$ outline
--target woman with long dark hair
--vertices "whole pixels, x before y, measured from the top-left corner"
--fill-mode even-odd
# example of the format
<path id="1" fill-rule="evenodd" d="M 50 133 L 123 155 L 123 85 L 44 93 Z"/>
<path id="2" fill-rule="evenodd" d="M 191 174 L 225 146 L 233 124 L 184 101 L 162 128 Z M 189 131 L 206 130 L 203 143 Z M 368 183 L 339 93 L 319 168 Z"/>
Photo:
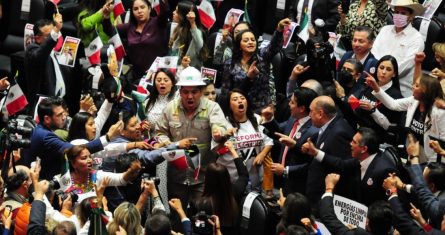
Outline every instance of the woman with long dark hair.
<path id="1" fill-rule="evenodd" d="M 239 234 L 238 226 L 240 205 L 249 177 L 246 167 L 243 162 L 243 158 L 240 158 L 232 142 L 228 140 L 225 145 L 233 159 L 237 170 L 238 178 L 232 185 L 229 173 L 226 167 L 218 163 L 212 163 L 208 165 L 206 172 L 204 183 L 204 191 L 201 200 L 195 204 L 199 211 L 204 211 L 210 214 L 214 214 L 218 216 L 220 220 L 222 234 Z"/>
<path id="2" fill-rule="evenodd" d="M 267 47 L 258 50 L 257 40 L 255 34 L 250 30 L 241 31 L 235 38 L 233 45 L 233 54 L 231 60 L 225 61 L 222 84 L 222 94 L 226 94 L 234 88 L 238 88 L 246 92 L 249 98 L 252 102 L 250 107 L 257 113 L 263 108 L 275 102 L 275 91 L 274 82 L 270 74 L 270 63 L 273 57 L 282 47 L 282 32 L 285 26 L 290 24 L 290 19 L 285 19 L 280 21 L 270 43 Z"/>
<path id="3" fill-rule="evenodd" d="M 372 93 L 372 89 L 366 88 L 356 96 L 359 101 L 359 106 L 353 111 L 359 125 L 374 129 L 380 136 L 384 137 L 384 141 L 391 144 L 398 144 L 398 135 L 400 131 L 398 127 L 401 127 L 401 122 L 400 120 L 402 113 L 397 111 L 390 110 L 385 106 L 380 104 L 378 100 Z M 403 97 L 400 91 L 398 76 L 398 64 L 396 59 L 390 55 L 385 55 L 377 63 L 376 68 L 376 72 L 374 75 L 380 88 L 384 90 L 388 95 L 394 99 L 399 99 Z M 392 135 L 388 134 L 388 131 L 391 131 Z"/>
<path id="4" fill-rule="evenodd" d="M 388 108 L 395 111 L 406 111 L 405 127 L 407 128 L 409 133 L 412 133 L 419 142 L 422 148 L 420 159 L 422 161 L 436 161 L 436 157 L 433 151 L 429 145 L 430 136 L 434 137 L 438 139 L 445 140 L 445 110 L 437 108 L 434 103 L 436 99 L 444 99 L 444 94 L 437 78 L 432 77 L 428 75 L 423 74 L 420 78 L 414 77 L 412 89 L 414 94 L 408 98 L 394 99 L 390 96 L 382 89 L 380 87 L 372 76 L 368 76 L 366 79 L 366 83 L 374 90 L 373 94 L 378 99 Z"/>
<path id="5" fill-rule="evenodd" d="M 167 69 L 161 69 L 155 73 L 154 78 L 153 85 L 154 89 L 150 94 L 146 105 L 146 109 L 147 121 L 148 121 L 152 131 L 154 131 L 154 125 L 161 116 L 163 110 L 167 104 L 169 102 L 173 99 L 178 96 L 175 77 L 171 71 Z"/>
<path id="6" fill-rule="evenodd" d="M 179 2 L 176 9 L 173 13 L 173 17 L 172 21 L 178 25 L 174 29 L 169 41 L 170 55 L 179 56 L 179 61 L 181 61 L 184 56 L 190 56 L 190 65 L 199 69 L 207 57 L 208 52 L 205 44 L 206 38 L 206 32 L 202 27 L 198 11 L 196 5 L 192 2 L 187 0 Z"/>
<path id="7" fill-rule="evenodd" d="M 243 158 L 248 169 L 251 186 L 248 190 L 258 191 L 261 192 L 261 187 L 263 175 L 264 174 L 263 165 L 271 163 L 271 159 L 269 153 L 273 145 L 273 140 L 264 134 L 264 127 L 258 124 L 261 117 L 253 112 L 250 102 L 244 92 L 238 89 L 235 89 L 229 92 L 227 102 L 230 108 L 228 110 L 227 116 L 228 120 L 235 129 L 236 127 L 235 140 L 235 148 L 240 156 Z M 265 178 L 266 183 L 270 184 L 265 189 L 270 195 L 273 188 L 273 183 L 269 182 L 274 179 Z"/>
<path id="8" fill-rule="evenodd" d="M 130 17 L 130 22 L 128 23 L 117 25 L 117 28 L 120 34 L 127 38 L 127 45 L 126 50 L 128 58 L 131 64 L 133 64 L 133 81 L 139 80 L 154 61 L 156 57 L 168 55 L 168 33 L 166 29 L 169 9 L 168 2 L 163 0 L 159 1 L 160 5 L 160 12 L 158 16 L 151 16 L 153 9 L 150 1 L 146 0 L 133 0 Z"/>
<path id="9" fill-rule="evenodd" d="M 276 230 L 277 228 L 277 234 L 282 234 L 289 226 L 294 225 L 299 225 L 305 227 L 305 225 L 301 221 L 302 219 L 307 218 L 309 219 L 311 224 L 315 224 L 315 220 L 312 214 L 311 205 L 308 199 L 303 194 L 297 193 L 291 193 L 286 196 L 284 203 L 282 206 L 282 214 L 281 219 L 278 224 Z"/>

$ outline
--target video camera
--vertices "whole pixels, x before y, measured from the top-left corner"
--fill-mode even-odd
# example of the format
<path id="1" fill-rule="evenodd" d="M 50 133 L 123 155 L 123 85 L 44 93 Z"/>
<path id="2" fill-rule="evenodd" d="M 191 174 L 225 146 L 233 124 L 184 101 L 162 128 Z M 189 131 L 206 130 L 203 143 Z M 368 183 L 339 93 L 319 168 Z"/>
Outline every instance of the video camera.
<path id="1" fill-rule="evenodd" d="M 36 125 L 31 116 L 19 115 L 18 117 L 9 120 L 4 131 L 4 135 L 5 137 L 2 141 L 2 145 L 4 149 L 11 149 L 26 148 L 30 147 L 31 142 L 30 139 L 33 129 Z"/>
<path id="2" fill-rule="evenodd" d="M 213 234 L 213 226 L 207 221 L 212 218 L 211 217 L 211 216 L 207 214 L 206 213 L 205 211 L 201 211 L 192 217 L 192 222 L 193 232 L 196 234 L 200 234 L 204 235 L 209 234 Z"/>

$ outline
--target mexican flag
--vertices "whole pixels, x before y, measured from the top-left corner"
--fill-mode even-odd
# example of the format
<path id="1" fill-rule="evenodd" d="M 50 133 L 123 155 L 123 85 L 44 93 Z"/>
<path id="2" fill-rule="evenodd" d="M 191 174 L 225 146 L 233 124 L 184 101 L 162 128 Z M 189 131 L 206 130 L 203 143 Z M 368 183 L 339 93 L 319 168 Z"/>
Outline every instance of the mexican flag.
<path id="1" fill-rule="evenodd" d="M 85 49 L 85 54 L 89 60 L 92 65 L 100 64 L 100 54 L 102 47 L 103 49 L 103 44 L 97 32 L 95 32 L 96 37 L 95 37 Z"/>
<path id="2" fill-rule="evenodd" d="M 304 21 L 300 22 L 300 31 L 298 35 L 302 40 L 306 43 L 309 38 L 309 33 L 308 29 L 309 25 L 309 20 L 308 16 L 306 12 L 302 13 L 304 14 L 303 20 Z"/>
<path id="3" fill-rule="evenodd" d="M 186 170 L 188 167 L 188 165 L 185 151 L 181 149 L 177 150 L 175 150 L 163 152 L 162 155 L 164 158 L 166 160 L 175 167 L 180 170 Z"/>
<path id="4" fill-rule="evenodd" d="M 113 31 L 113 34 L 109 40 L 108 43 L 112 44 L 114 47 L 116 55 L 118 61 L 120 61 L 125 57 L 126 53 L 119 35 L 117 30 L 115 28 Z"/>
<path id="5" fill-rule="evenodd" d="M 206 0 L 202 0 L 200 4 L 197 6 L 198 10 L 202 25 L 208 29 L 209 29 L 212 27 L 216 20 L 216 18 L 213 7 L 210 2 Z"/>
<path id="6" fill-rule="evenodd" d="M 25 108 L 28 103 L 28 102 L 20 87 L 17 82 L 15 84 L 10 86 L 7 96 L 3 99 L 7 99 L 4 102 L 8 116 L 11 116 L 15 114 L 24 108 Z"/>
<path id="7" fill-rule="evenodd" d="M 114 17 L 117 17 L 124 13 L 125 11 L 124 7 L 121 0 L 114 0 L 114 4 L 113 9 Z"/>

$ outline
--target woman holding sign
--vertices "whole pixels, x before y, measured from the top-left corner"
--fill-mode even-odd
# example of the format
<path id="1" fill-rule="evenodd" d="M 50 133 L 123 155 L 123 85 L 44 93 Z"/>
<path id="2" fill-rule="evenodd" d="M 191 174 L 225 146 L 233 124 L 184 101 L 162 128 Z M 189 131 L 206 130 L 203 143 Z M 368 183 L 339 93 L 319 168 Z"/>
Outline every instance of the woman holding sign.
<path id="1" fill-rule="evenodd" d="M 263 133 L 264 127 L 259 125 L 260 116 L 253 113 L 250 102 L 244 92 L 238 89 L 235 89 L 229 92 L 228 99 L 226 104 L 230 107 L 227 114 L 228 120 L 233 127 L 237 129 L 235 135 L 235 148 L 239 156 L 243 158 L 249 173 L 250 187 L 247 191 L 254 191 L 261 192 L 264 171 L 263 169 L 263 165 L 271 165 L 272 161 L 269 153 L 273 145 L 273 140 Z M 270 198 L 272 196 L 273 183 L 273 176 L 269 170 L 264 177 L 264 188 Z"/>
<path id="2" fill-rule="evenodd" d="M 168 54 L 168 34 L 166 29 L 168 18 L 168 13 L 169 9 L 167 1 L 160 0 L 160 9 L 157 16 L 151 16 L 153 8 L 149 0 L 135 0 L 132 5 L 130 17 L 130 22 L 118 25 L 117 28 L 120 34 L 127 38 L 127 46 L 126 50 L 130 63 L 133 64 L 133 81 L 140 79 L 145 73 L 158 56 L 162 57 Z"/>
<path id="3" fill-rule="evenodd" d="M 248 98 L 252 101 L 251 108 L 258 113 L 268 105 L 275 103 L 275 86 L 274 81 L 270 74 L 270 63 L 274 55 L 282 48 L 283 36 L 282 32 L 286 26 L 290 24 L 290 19 L 284 19 L 279 22 L 275 33 L 269 45 L 259 50 L 256 37 L 251 30 L 245 30 L 237 34 L 233 47 L 233 52 L 232 59 L 225 62 L 222 83 L 222 94 L 226 94 L 234 88 L 238 88 L 247 93 Z"/>

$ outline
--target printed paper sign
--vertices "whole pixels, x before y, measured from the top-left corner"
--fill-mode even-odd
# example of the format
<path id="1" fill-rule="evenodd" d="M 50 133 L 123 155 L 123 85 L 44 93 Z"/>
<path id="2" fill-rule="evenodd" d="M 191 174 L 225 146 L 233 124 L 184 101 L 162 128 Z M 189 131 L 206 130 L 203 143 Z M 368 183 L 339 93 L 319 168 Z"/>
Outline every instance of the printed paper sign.
<path id="1" fill-rule="evenodd" d="M 294 33 L 295 29 L 298 25 L 297 23 L 293 22 L 291 22 L 291 24 L 286 26 L 283 31 L 283 48 L 287 48 L 288 45 L 291 40 L 292 36 Z"/>
<path id="2" fill-rule="evenodd" d="M 357 202 L 341 196 L 335 195 L 333 199 L 334 210 L 336 215 L 338 219 L 344 223 L 345 225 L 350 224 L 365 229 L 368 208 L 364 205 Z"/>
<path id="3" fill-rule="evenodd" d="M 217 70 L 209 68 L 203 67 L 201 67 L 201 75 L 204 81 L 206 79 L 211 80 L 214 84 L 216 80 Z"/>
<path id="4" fill-rule="evenodd" d="M 25 26 L 24 33 L 24 50 L 26 50 L 27 46 L 32 43 L 34 42 L 34 34 L 33 29 L 34 25 L 32 24 L 27 23 Z"/>
<path id="5" fill-rule="evenodd" d="M 65 39 L 61 52 L 58 54 L 57 59 L 60 65 L 66 65 L 64 66 L 74 67 L 75 63 L 75 60 L 77 53 L 78 48 L 81 40 L 73 37 L 67 36 Z"/>
<path id="6" fill-rule="evenodd" d="M 224 25 L 223 28 L 226 29 L 226 28 L 233 29 L 233 28 L 239 21 L 241 17 L 244 13 L 244 11 L 237 9 L 232 8 L 227 14 L 224 21 Z"/>

